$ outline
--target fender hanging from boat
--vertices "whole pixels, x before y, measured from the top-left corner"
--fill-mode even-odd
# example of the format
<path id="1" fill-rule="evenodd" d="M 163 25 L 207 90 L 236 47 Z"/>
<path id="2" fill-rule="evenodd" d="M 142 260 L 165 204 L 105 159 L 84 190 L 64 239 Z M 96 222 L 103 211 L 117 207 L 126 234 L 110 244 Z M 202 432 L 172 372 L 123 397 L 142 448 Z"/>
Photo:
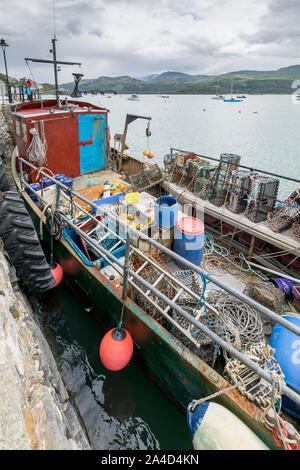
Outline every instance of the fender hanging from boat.
<path id="1" fill-rule="evenodd" d="M 269 450 L 268 448 L 251 429 L 246 426 L 242 421 L 226 408 L 219 404 L 212 402 L 205 401 L 200 404 L 196 404 L 192 402 L 188 405 L 187 412 L 188 425 L 192 438 L 194 449 L 199 450 Z"/>

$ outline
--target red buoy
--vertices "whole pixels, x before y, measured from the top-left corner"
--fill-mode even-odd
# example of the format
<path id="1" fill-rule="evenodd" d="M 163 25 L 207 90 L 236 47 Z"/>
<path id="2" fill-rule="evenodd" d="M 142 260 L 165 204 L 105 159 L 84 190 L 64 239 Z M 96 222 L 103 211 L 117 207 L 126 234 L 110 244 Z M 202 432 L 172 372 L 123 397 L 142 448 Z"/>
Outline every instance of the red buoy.
<path id="1" fill-rule="evenodd" d="M 51 288 L 51 289 L 55 287 L 62 281 L 63 275 L 63 270 L 61 266 L 57 263 L 54 263 L 49 265 L 51 272 L 56 282 L 55 283 Z"/>
<path id="2" fill-rule="evenodd" d="M 149 152 L 147 156 L 150 160 L 151 159 L 154 157 L 154 154 L 150 153 Z"/>
<path id="3" fill-rule="evenodd" d="M 118 371 L 124 368 L 129 362 L 132 356 L 133 352 L 133 342 L 131 337 L 129 333 L 125 329 L 118 327 L 111 330 L 104 336 L 100 345 L 100 358 L 103 365 L 108 369 L 114 371 Z"/>

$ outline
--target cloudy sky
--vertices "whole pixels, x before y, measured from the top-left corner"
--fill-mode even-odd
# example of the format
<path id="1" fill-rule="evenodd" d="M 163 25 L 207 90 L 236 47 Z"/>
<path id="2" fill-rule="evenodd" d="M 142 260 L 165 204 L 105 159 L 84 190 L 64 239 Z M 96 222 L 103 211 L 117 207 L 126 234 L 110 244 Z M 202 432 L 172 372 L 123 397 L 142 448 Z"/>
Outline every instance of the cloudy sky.
<path id="1" fill-rule="evenodd" d="M 88 78 L 96 78 L 102 75 L 111 76 L 129 75 L 137 78 L 169 70 L 197 74 L 212 74 L 244 69 L 269 70 L 300 63 L 300 0 L 55 0 L 55 25 L 58 59 L 82 62 L 81 72 Z M 50 51 L 54 28 L 53 9 L 53 0 L 0 0 L 0 34 L 10 46 L 7 50 L 7 58 L 10 75 L 19 78 L 30 74 L 23 57 L 51 59 Z M 52 66 L 30 63 L 33 78 L 39 82 L 53 81 Z M 72 72 L 79 72 L 79 67 L 62 66 L 59 75 L 60 83 L 72 80 Z M 4 72 L 3 60 L 0 55 L 0 72 Z"/>

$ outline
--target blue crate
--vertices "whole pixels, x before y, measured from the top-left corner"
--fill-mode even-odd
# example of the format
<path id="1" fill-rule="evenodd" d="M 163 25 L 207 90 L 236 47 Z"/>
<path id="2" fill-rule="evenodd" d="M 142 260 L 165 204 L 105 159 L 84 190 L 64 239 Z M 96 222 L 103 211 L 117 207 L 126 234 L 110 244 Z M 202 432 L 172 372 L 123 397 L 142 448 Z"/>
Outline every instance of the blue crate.
<path id="1" fill-rule="evenodd" d="M 120 197 L 124 196 L 124 193 L 122 192 L 109 197 L 93 200 L 92 202 L 98 206 L 101 206 L 109 204 L 113 204 L 119 201 Z M 92 206 L 92 213 L 96 213 L 95 207 L 94 209 Z"/>

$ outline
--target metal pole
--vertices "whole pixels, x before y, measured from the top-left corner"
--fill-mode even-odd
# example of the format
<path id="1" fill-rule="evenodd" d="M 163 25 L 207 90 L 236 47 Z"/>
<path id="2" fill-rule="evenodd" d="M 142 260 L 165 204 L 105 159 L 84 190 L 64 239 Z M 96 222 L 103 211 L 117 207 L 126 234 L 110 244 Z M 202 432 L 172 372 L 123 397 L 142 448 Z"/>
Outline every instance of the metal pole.
<path id="1" fill-rule="evenodd" d="M 123 280 L 123 288 L 122 297 L 123 301 L 125 301 L 127 296 L 127 289 L 129 272 L 130 264 L 130 254 L 131 238 L 128 232 L 127 236 L 125 250 L 125 259 L 124 263 Z"/>
<path id="2" fill-rule="evenodd" d="M 5 63 L 6 78 L 8 94 L 8 97 L 9 103 L 12 103 L 11 90 L 10 92 L 9 80 L 7 66 L 6 56 L 5 47 L 3 47 L 4 65 Z"/>
<path id="3" fill-rule="evenodd" d="M 55 84 L 56 96 L 57 104 L 57 105 L 60 109 L 60 102 L 58 88 L 58 80 L 57 71 L 56 52 L 56 47 L 55 42 L 58 40 L 55 38 L 52 39 L 53 51 L 54 70 Z"/>

